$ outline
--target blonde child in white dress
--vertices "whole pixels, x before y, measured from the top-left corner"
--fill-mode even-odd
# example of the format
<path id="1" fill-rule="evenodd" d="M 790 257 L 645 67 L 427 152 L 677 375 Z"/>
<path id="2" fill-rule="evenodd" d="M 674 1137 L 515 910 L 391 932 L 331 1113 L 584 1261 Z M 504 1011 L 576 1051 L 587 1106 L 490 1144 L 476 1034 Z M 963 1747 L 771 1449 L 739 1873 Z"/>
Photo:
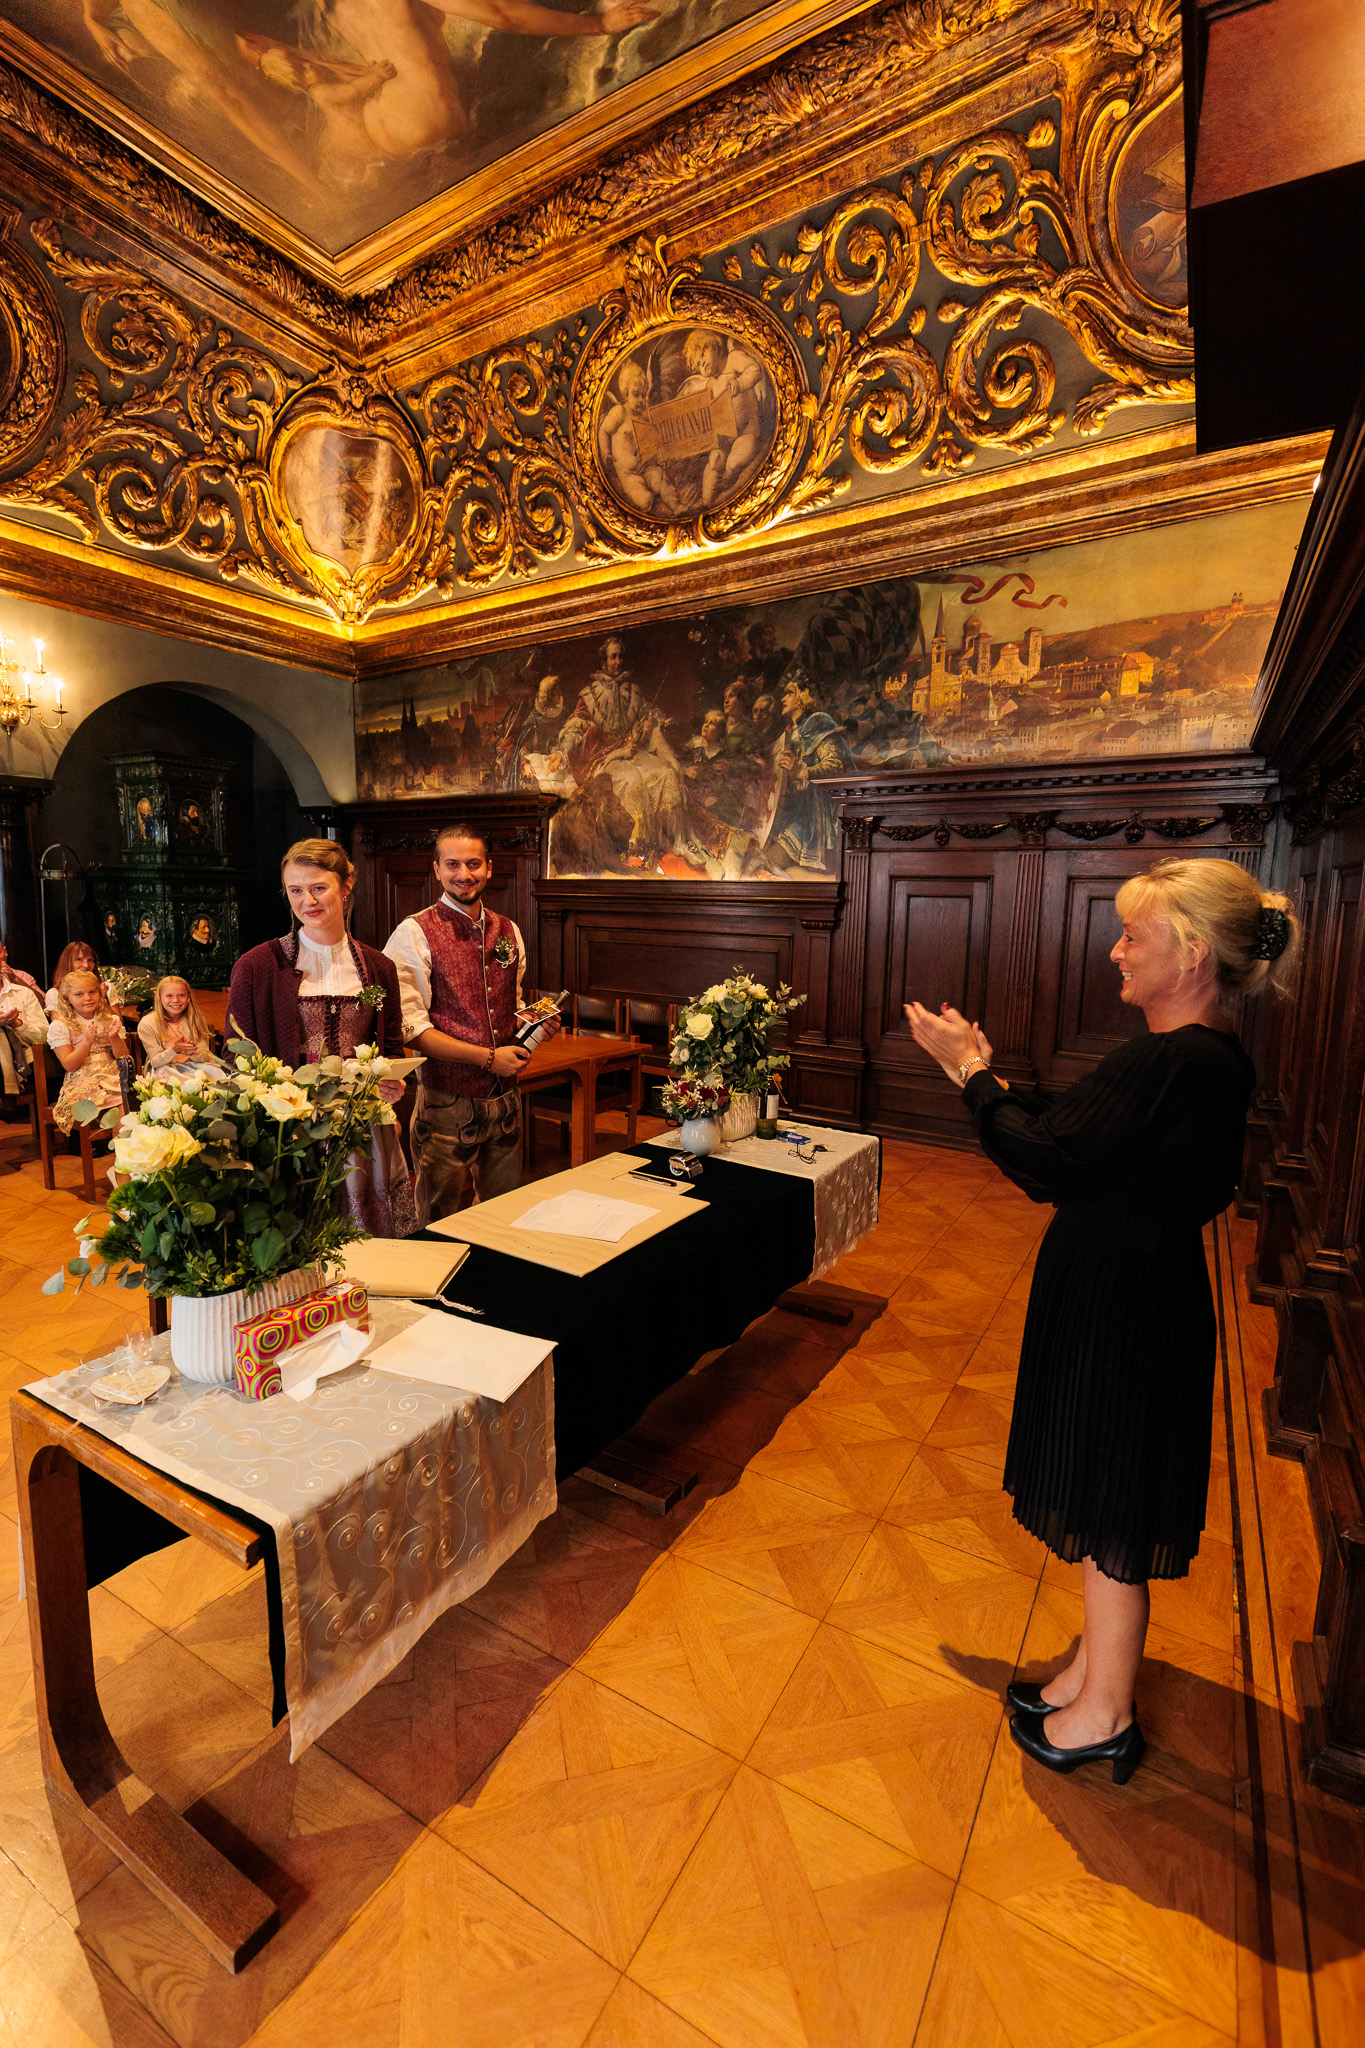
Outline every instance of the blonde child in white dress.
<path id="1" fill-rule="evenodd" d="M 54 1123 L 68 1135 L 76 1124 L 75 1106 L 82 1101 L 93 1102 L 100 1111 L 123 1106 L 123 1081 L 118 1062 L 126 1062 L 125 1072 L 131 1075 L 131 1060 L 121 1021 L 108 1004 L 98 975 L 78 970 L 66 975 L 59 986 L 57 1014 L 48 1028 L 47 1041 L 66 1074 L 53 1112 Z"/>

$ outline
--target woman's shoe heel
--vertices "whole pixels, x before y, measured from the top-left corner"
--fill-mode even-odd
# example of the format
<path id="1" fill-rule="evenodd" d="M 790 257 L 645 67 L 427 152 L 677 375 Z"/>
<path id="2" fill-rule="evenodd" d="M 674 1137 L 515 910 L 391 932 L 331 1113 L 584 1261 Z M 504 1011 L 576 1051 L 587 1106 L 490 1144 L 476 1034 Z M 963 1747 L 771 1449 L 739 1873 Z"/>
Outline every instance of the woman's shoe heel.
<path id="1" fill-rule="evenodd" d="M 1135 1772 L 1145 1753 L 1145 1740 L 1135 1719 L 1126 1734 L 1130 1739 L 1123 1750 L 1114 1755 L 1112 1780 L 1115 1785 L 1124 1786 Z"/>

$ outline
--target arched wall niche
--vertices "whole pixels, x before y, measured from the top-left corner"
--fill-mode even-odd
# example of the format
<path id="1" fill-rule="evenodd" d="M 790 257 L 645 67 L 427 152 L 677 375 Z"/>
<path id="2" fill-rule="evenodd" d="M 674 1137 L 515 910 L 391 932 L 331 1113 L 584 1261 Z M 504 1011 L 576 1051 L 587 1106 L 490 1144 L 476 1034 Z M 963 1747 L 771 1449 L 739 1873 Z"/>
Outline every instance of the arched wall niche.
<path id="1" fill-rule="evenodd" d="M 241 944 L 244 948 L 287 927 L 279 890 L 279 860 L 288 845 L 318 829 L 299 804 L 298 775 L 239 702 L 223 692 L 153 682 L 118 694 L 92 709 L 71 734 L 53 770 L 51 791 L 40 807 L 36 837 L 41 848 L 67 848 L 81 872 L 65 890 L 51 882 L 43 893 L 48 958 L 53 960 L 68 936 L 88 939 L 106 956 L 84 876 L 90 869 L 120 867 L 124 848 L 111 755 L 150 753 L 166 758 L 214 759 L 226 766 L 226 855 L 236 886 Z"/>
<path id="2" fill-rule="evenodd" d="M 67 716 L 54 733 L 33 722 L 0 739 L 0 774 L 52 780 L 61 755 L 85 720 L 101 706 L 146 686 L 168 687 L 215 704 L 251 726 L 285 768 L 300 807 L 326 806 L 355 799 L 355 779 L 351 684 L 347 678 L 311 671 L 0 595 L 0 626 L 21 662 L 32 658 L 34 639 L 42 639 L 49 681 L 38 686 L 43 712 L 52 716 L 51 676 L 61 676 Z"/>

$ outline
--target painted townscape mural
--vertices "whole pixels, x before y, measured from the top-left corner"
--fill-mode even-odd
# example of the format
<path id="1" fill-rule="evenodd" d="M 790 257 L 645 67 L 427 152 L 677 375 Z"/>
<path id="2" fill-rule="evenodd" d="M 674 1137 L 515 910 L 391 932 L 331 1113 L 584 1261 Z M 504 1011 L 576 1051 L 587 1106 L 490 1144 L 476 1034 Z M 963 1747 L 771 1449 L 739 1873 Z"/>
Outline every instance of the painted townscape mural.
<path id="1" fill-rule="evenodd" d="M 819 777 L 998 761 L 1036 762 L 1243 748 L 1250 740 L 1253 690 L 1307 508 L 1300 499 L 996 562 L 760 606 L 740 607 L 368 680 L 357 686 L 357 775 L 362 799 L 536 787 L 565 799 L 551 826 L 551 873 L 745 880 L 829 877 L 838 870 L 835 816 Z"/>

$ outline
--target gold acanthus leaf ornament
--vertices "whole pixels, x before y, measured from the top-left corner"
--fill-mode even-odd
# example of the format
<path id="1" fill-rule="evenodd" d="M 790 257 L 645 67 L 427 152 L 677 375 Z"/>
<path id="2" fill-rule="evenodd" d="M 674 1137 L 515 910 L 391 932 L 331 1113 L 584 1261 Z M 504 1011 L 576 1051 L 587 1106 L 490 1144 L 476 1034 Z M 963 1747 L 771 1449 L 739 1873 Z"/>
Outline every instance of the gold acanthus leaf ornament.
<path id="1" fill-rule="evenodd" d="M 41 274 L 11 243 L 7 230 L 0 235 L 0 471 L 23 458 L 48 429 L 59 404 L 65 380 L 66 342 L 60 316 Z"/>
<path id="2" fill-rule="evenodd" d="M 140 551 L 174 548 L 228 576 L 246 569 L 291 592 L 298 586 L 270 556 L 243 488 L 261 465 L 266 444 L 281 409 L 302 381 L 258 349 L 196 313 L 154 280 L 114 260 L 72 252 L 54 222 L 42 219 L 30 229 L 55 279 L 81 295 L 79 325 L 88 351 L 106 373 L 104 384 L 90 368 L 75 373 L 70 406 L 52 439 L 26 471 L 0 482 L 0 495 L 13 504 L 62 513 L 74 520 L 88 542 L 102 527 Z"/>

